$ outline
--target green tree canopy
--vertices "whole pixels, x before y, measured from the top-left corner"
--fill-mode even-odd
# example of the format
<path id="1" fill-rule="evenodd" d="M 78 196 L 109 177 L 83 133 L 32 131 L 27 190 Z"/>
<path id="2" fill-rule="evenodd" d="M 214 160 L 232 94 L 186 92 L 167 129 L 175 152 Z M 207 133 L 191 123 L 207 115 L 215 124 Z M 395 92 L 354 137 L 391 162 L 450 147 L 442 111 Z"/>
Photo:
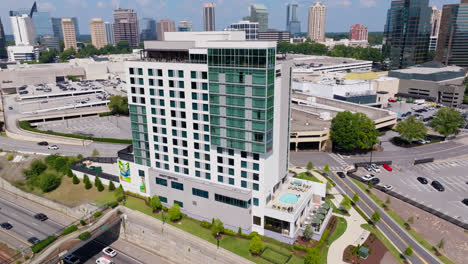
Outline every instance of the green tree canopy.
<path id="1" fill-rule="evenodd" d="M 312 55 L 325 55 L 329 52 L 326 46 L 322 44 L 310 42 L 299 43 L 295 44 L 287 42 L 280 42 L 277 46 L 277 52 L 280 53 L 294 53 Z"/>
<path id="2" fill-rule="evenodd" d="M 373 145 L 377 143 L 378 131 L 376 130 L 374 122 L 363 113 L 356 113 L 354 114 L 348 111 L 338 113 L 332 120 L 331 129 L 331 139 L 336 147 L 345 151 L 362 150 L 366 150 L 371 149 Z"/>
<path id="3" fill-rule="evenodd" d="M 180 206 L 178 204 L 174 204 L 169 210 L 168 213 L 169 219 L 172 221 L 177 221 L 181 219 L 182 217 L 182 213 L 180 211 Z"/>
<path id="4" fill-rule="evenodd" d="M 264 247 L 263 242 L 262 242 L 260 237 L 258 236 L 254 236 L 251 240 L 249 246 L 249 251 L 253 254 L 258 255 L 262 252 Z"/>
<path id="5" fill-rule="evenodd" d="M 459 112 L 453 108 L 444 107 L 438 110 L 433 119 L 430 123 L 430 126 L 436 131 L 442 135 L 446 137 L 450 135 L 455 135 L 459 133 L 459 128 L 463 127 L 465 123 L 463 116 Z"/>
<path id="6" fill-rule="evenodd" d="M 113 114 L 118 114 L 127 115 L 129 114 L 128 105 L 128 98 L 125 96 L 124 96 L 115 95 L 110 97 L 110 101 L 109 105 L 108 105 L 111 110 Z"/>
<path id="7" fill-rule="evenodd" d="M 159 196 L 155 195 L 154 196 L 148 199 L 149 200 L 149 204 L 153 211 L 157 210 L 162 208 L 162 206 Z"/>
<path id="8" fill-rule="evenodd" d="M 55 174 L 53 173 L 46 172 L 40 175 L 39 185 L 39 188 L 44 192 L 49 192 L 55 189 L 59 186 L 61 182 L 61 178 Z"/>
<path id="9" fill-rule="evenodd" d="M 313 229 L 312 229 L 311 225 L 306 225 L 304 230 L 303 233 L 303 238 L 307 240 L 310 240 L 312 237 L 314 233 Z"/>
<path id="10" fill-rule="evenodd" d="M 355 192 L 352 198 L 352 201 L 355 203 L 359 202 L 360 198 L 358 194 L 356 193 Z"/>
<path id="11" fill-rule="evenodd" d="M 311 248 L 306 256 L 304 260 L 304 264 L 318 264 L 322 263 L 320 261 L 321 256 L 320 249 L 318 248 Z"/>
<path id="12" fill-rule="evenodd" d="M 344 195 L 342 200 L 339 206 L 340 209 L 347 212 L 348 211 L 350 210 L 352 206 L 351 201 L 348 196 Z"/>
<path id="13" fill-rule="evenodd" d="M 223 222 L 219 219 L 215 219 L 212 225 L 212 233 L 215 237 L 218 233 L 222 233 L 224 231 L 224 227 Z"/>
<path id="14" fill-rule="evenodd" d="M 344 57 L 357 59 L 362 60 L 370 60 L 374 62 L 378 62 L 382 61 L 382 54 L 380 50 L 372 48 L 352 47 L 341 45 L 336 45 L 330 52 L 330 56 L 337 57 Z"/>
<path id="15" fill-rule="evenodd" d="M 378 222 L 379 220 L 380 222 L 381 217 L 379 213 L 376 211 L 372 214 L 371 219 L 371 220 L 374 224 Z"/>
<path id="16" fill-rule="evenodd" d="M 422 139 L 426 137 L 427 133 L 427 128 L 422 121 L 418 119 L 414 116 L 410 116 L 405 120 L 398 123 L 396 127 L 396 130 L 400 133 L 401 137 L 409 142 L 411 142 L 416 139 Z"/>
<path id="17" fill-rule="evenodd" d="M 55 61 L 55 57 L 58 55 L 58 51 L 56 49 L 52 49 L 48 51 L 44 51 L 40 53 L 39 62 L 40 63 L 52 63 Z"/>

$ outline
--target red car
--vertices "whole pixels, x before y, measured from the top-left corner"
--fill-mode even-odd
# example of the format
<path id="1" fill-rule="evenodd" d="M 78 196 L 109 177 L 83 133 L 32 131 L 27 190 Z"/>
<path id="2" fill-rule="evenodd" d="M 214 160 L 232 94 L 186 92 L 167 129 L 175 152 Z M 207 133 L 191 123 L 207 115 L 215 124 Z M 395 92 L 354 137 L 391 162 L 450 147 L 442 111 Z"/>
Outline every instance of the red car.
<path id="1" fill-rule="evenodd" d="M 385 164 L 381 165 L 388 171 L 392 171 L 392 169 L 389 165 Z"/>
<path id="2" fill-rule="evenodd" d="M 388 101 L 391 102 L 397 102 L 397 100 L 392 98 L 389 98 Z"/>

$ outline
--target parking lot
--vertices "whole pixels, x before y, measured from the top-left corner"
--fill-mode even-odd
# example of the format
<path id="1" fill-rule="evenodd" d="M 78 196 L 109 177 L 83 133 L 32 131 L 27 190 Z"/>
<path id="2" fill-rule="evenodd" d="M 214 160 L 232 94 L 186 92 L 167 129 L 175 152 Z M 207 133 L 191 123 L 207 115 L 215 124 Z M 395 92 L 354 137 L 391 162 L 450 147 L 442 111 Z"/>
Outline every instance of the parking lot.
<path id="1" fill-rule="evenodd" d="M 466 172 L 468 168 L 468 160 L 459 160 L 453 162 L 431 163 L 423 164 L 407 167 L 392 166 L 393 171 L 390 172 L 380 167 L 380 173 L 366 171 L 364 168 L 359 168 L 355 175 L 362 176 L 367 174 L 371 174 L 380 179 L 379 185 L 392 185 L 393 191 L 424 205 L 451 216 L 468 224 L 468 207 L 461 202 L 463 199 L 468 198 L 468 175 Z M 434 180 L 439 181 L 444 187 L 446 191 L 440 192 L 433 188 L 430 184 Z M 423 184 L 418 181 L 416 177 L 424 177 L 428 180 L 428 184 Z"/>

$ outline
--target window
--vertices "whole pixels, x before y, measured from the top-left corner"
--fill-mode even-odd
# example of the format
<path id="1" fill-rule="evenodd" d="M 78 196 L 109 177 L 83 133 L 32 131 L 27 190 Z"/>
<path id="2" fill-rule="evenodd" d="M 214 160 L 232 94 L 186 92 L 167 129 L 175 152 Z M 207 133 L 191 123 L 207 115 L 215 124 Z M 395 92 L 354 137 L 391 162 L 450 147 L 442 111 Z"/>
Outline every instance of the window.
<path id="1" fill-rule="evenodd" d="M 192 188 L 192 193 L 193 195 L 201 197 L 206 198 L 208 199 L 209 197 L 209 193 L 206 191 L 194 188 Z"/>
<path id="2" fill-rule="evenodd" d="M 162 69 L 158 69 L 157 71 L 157 75 L 161 77 L 162 75 L 163 77 L 163 73 Z"/>
<path id="3" fill-rule="evenodd" d="M 241 157 L 243 158 L 247 158 L 247 152 L 243 151 L 241 151 Z"/>
<path id="4" fill-rule="evenodd" d="M 205 173 L 205 178 L 209 180 L 211 179 L 211 177 L 210 173 Z"/>
<path id="5" fill-rule="evenodd" d="M 235 206 L 242 208 L 249 208 L 250 206 L 250 200 L 248 201 L 246 201 L 230 197 L 221 195 L 219 194 L 215 194 L 215 201 Z"/>
<path id="6" fill-rule="evenodd" d="M 243 168 L 247 168 L 247 162 L 245 161 L 241 161 L 241 167 Z"/>
<path id="7" fill-rule="evenodd" d="M 259 164 L 255 163 L 253 165 L 253 169 L 257 171 L 259 171 Z"/>
<path id="8" fill-rule="evenodd" d="M 259 174 L 255 173 L 253 174 L 253 178 L 255 181 L 259 181 Z"/>
<path id="9" fill-rule="evenodd" d="M 169 87 L 173 88 L 174 86 L 174 81 L 173 80 L 169 80 Z"/>
<path id="10" fill-rule="evenodd" d="M 229 178 L 229 183 L 230 185 L 234 185 L 234 178 Z"/>
<path id="11" fill-rule="evenodd" d="M 191 78 L 193 79 L 197 78 L 197 72 L 195 71 L 191 71 Z"/>
<path id="12" fill-rule="evenodd" d="M 183 207 L 183 203 L 179 201 L 175 200 L 174 199 L 174 204 L 176 204 L 180 206 L 182 209 Z"/>
<path id="13" fill-rule="evenodd" d="M 259 201 L 258 198 L 253 198 L 253 202 L 254 206 L 258 206 L 259 205 Z"/>
<path id="14" fill-rule="evenodd" d="M 158 86 L 161 87 L 163 86 L 163 80 L 158 80 Z M 161 94 L 161 96 L 162 96 L 162 95 Z"/>
<path id="15" fill-rule="evenodd" d="M 167 203 L 167 198 L 162 196 L 159 196 L 160 201 L 164 203 Z"/>
<path id="16" fill-rule="evenodd" d="M 182 191 L 184 190 L 183 185 L 184 184 L 172 181 L 171 183 L 171 187 L 174 189 L 180 190 Z"/>
<path id="17" fill-rule="evenodd" d="M 229 168 L 228 172 L 230 176 L 231 174 L 233 177 L 234 173 L 234 169 L 230 168 Z"/>
<path id="18" fill-rule="evenodd" d="M 223 176 L 218 175 L 218 182 L 223 182 Z"/>
<path id="19" fill-rule="evenodd" d="M 247 182 L 245 181 L 241 181 L 241 187 L 246 188 L 247 188 Z"/>
<path id="20" fill-rule="evenodd" d="M 258 191 L 259 189 L 259 184 L 255 183 L 253 183 L 253 190 L 254 190 Z"/>
<path id="21" fill-rule="evenodd" d="M 178 83 L 179 87 L 178 85 L 179 88 L 184 88 L 184 81 L 179 81 Z"/>
<path id="22" fill-rule="evenodd" d="M 138 173 L 140 177 L 145 177 L 145 172 L 142 170 L 138 170 Z"/>
<path id="23" fill-rule="evenodd" d="M 208 77 L 206 76 L 208 76 L 207 72 L 202 72 L 202 79 L 207 79 Z"/>
<path id="24" fill-rule="evenodd" d="M 153 69 L 148 69 L 148 74 L 149 76 L 153 76 Z"/>
<path id="25" fill-rule="evenodd" d="M 133 75 L 134 73 L 134 68 L 129 68 L 129 74 Z"/>
<path id="26" fill-rule="evenodd" d="M 174 77 L 174 71 L 172 70 L 168 70 L 168 76 L 170 77 Z"/>
<path id="27" fill-rule="evenodd" d="M 256 225 L 261 226 L 261 218 L 257 216 L 253 216 L 253 223 Z"/>
<path id="28" fill-rule="evenodd" d="M 160 178 L 156 177 L 156 184 L 162 185 L 163 186 L 167 186 L 167 180 L 165 179 Z"/>
<path id="29" fill-rule="evenodd" d="M 241 177 L 243 178 L 247 178 L 247 172 L 245 171 L 241 171 Z"/>
<path id="30" fill-rule="evenodd" d="M 178 72 L 178 76 L 179 78 L 183 78 L 184 76 L 184 72 L 180 70 Z"/>

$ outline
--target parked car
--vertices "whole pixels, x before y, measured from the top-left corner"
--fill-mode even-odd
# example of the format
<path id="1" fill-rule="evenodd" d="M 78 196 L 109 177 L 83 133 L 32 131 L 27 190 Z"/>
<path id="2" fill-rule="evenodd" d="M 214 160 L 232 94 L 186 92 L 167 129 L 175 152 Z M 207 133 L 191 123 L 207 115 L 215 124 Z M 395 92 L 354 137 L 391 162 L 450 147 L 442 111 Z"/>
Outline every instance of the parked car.
<path id="1" fill-rule="evenodd" d="M 363 181 L 367 181 L 366 182 L 371 180 L 376 177 L 372 174 L 368 174 L 362 177 Z"/>
<path id="2" fill-rule="evenodd" d="M 388 101 L 389 102 L 393 102 L 391 103 L 397 102 L 397 100 L 393 98 L 389 98 Z"/>
<path id="3" fill-rule="evenodd" d="M 43 146 L 48 146 L 48 142 L 46 141 L 42 141 L 37 144 Z"/>
<path id="4" fill-rule="evenodd" d="M 420 183 L 425 184 L 429 183 L 428 182 L 428 180 L 424 177 L 417 177 L 417 179 Z"/>
<path id="5" fill-rule="evenodd" d="M 445 190 L 443 186 L 440 182 L 436 181 L 432 181 L 431 186 L 440 192 L 444 191 Z"/>
<path id="6" fill-rule="evenodd" d="M 389 191 L 393 189 L 393 186 L 389 185 L 384 185 L 383 187 L 384 191 Z"/>
<path id="7" fill-rule="evenodd" d="M 466 205 L 467 207 L 468 205 L 468 198 L 466 198 L 462 200 L 462 203 Z"/>
<path id="8" fill-rule="evenodd" d="M 40 240 L 36 237 L 32 237 L 28 239 L 28 242 L 34 245 L 40 242 Z"/>
<path id="9" fill-rule="evenodd" d="M 367 163 L 364 167 L 368 172 L 372 172 L 373 171 L 371 166 L 368 164 Z"/>
<path id="10" fill-rule="evenodd" d="M 380 168 L 375 164 L 374 163 L 370 165 L 373 171 L 379 173 L 381 172 Z"/>
<path id="11" fill-rule="evenodd" d="M 69 264 L 77 264 L 81 263 L 81 260 L 76 256 L 72 254 L 67 255 L 64 259 L 63 258 L 64 263 Z"/>
<path id="12" fill-rule="evenodd" d="M 107 247 L 103 249 L 102 252 L 106 255 L 110 257 L 115 257 L 117 255 L 117 251 L 111 248 L 111 247 Z"/>
<path id="13" fill-rule="evenodd" d="M 341 178 L 345 178 L 345 173 L 340 171 L 341 172 L 337 172 L 337 175 Z"/>
<path id="14" fill-rule="evenodd" d="M 9 230 L 13 228 L 13 226 L 9 223 L 5 222 L 1 224 L 0 225 L 3 229 Z"/>
<path id="15" fill-rule="evenodd" d="M 47 147 L 49 148 L 47 149 L 53 150 L 57 150 L 60 148 L 56 145 L 51 145 Z"/>
<path id="16" fill-rule="evenodd" d="M 384 168 L 388 171 L 392 171 L 392 169 L 388 164 L 384 164 L 382 165 L 383 167 Z"/>
<path id="17" fill-rule="evenodd" d="M 372 183 L 374 186 L 380 183 L 380 179 L 378 178 L 374 178 L 376 177 L 372 178 L 369 182 L 373 182 Z"/>
<path id="18" fill-rule="evenodd" d="M 39 214 L 34 215 L 34 218 L 41 221 L 44 221 L 48 219 L 47 215 L 46 215 L 42 213 L 37 213 Z"/>
<path id="19" fill-rule="evenodd" d="M 96 260 L 96 264 L 114 264 L 114 262 L 112 262 L 112 260 L 104 256 L 101 257 Z"/>

